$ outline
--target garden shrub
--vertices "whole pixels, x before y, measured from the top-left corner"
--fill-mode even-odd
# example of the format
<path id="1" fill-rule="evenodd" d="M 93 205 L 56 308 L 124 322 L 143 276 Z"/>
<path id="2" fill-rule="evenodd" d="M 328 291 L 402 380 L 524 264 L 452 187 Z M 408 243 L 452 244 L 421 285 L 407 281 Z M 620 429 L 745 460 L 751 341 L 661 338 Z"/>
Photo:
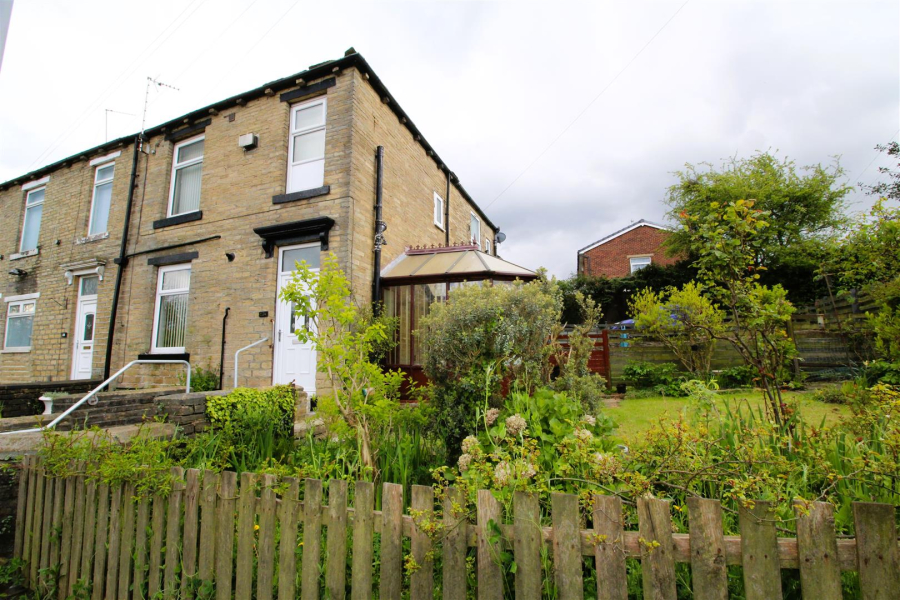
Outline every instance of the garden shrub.
<path id="1" fill-rule="evenodd" d="M 623 377 L 631 383 L 643 396 L 652 395 L 659 395 L 671 397 L 678 397 L 686 395 L 681 386 L 687 379 L 684 372 L 679 371 L 677 364 L 671 363 L 656 363 L 644 361 L 631 361 L 623 368 Z"/>
<path id="2" fill-rule="evenodd" d="M 754 373 L 753 368 L 747 365 L 740 365 L 727 368 L 721 370 L 715 375 L 715 379 L 721 389 L 732 389 L 752 386 L 754 378 Z"/>
<path id="3" fill-rule="evenodd" d="M 205 367 L 199 366 L 193 366 L 191 374 L 191 386 L 190 391 L 195 392 L 212 391 L 221 389 L 220 384 L 220 379 L 218 370 L 210 366 Z M 180 372 L 177 380 L 180 386 L 186 385 L 186 373 Z"/>
<path id="4" fill-rule="evenodd" d="M 231 431 L 255 426 L 262 422 L 271 422 L 279 435 L 293 435 L 294 411 L 296 396 L 296 391 L 292 385 L 279 385 L 267 389 L 239 388 L 224 396 L 210 396 L 207 400 L 206 412 L 212 427 Z"/>
<path id="5" fill-rule="evenodd" d="M 568 392 L 570 396 L 581 401 L 584 410 L 592 414 L 598 409 L 607 389 L 606 379 L 590 370 L 589 363 L 595 342 L 590 336 L 602 316 L 601 307 L 592 299 L 576 291 L 575 298 L 582 315 L 581 323 L 573 327 L 567 334 L 568 348 L 563 348 L 557 339 L 563 329 L 562 325 L 556 328 L 549 344 L 549 355 L 554 361 L 559 370 L 559 375 L 550 384 L 554 390 Z"/>

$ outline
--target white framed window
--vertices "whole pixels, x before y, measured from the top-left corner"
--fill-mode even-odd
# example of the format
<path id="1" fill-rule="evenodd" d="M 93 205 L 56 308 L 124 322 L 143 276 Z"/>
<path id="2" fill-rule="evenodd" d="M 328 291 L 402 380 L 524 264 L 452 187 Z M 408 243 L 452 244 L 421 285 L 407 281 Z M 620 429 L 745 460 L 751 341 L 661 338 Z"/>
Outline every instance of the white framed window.
<path id="1" fill-rule="evenodd" d="M 36 306 L 36 298 L 30 296 L 19 300 L 7 299 L 7 308 L 6 325 L 4 341 L 4 350 L 25 352 L 31 350 L 32 342 L 33 322 Z"/>
<path id="2" fill-rule="evenodd" d="M 634 273 L 639 270 L 648 266 L 651 264 L 651 256 L 637 256 L 629 258 L 630 266 L 630 273 Z"/>
<path id="3" fill-rule="evenodd" d="M 88 235 L 96 235 L 108 232 L 108 220 L 111 203 L 113 179 L 114 173 L 114 162 L 96 167 L 91 209 L 88 232 Z"/>
<path id="4" fill-rule="evenodd" d="M 288 193 L 318 188 L 324 186 L 324 170 L 327 100 L 324 96 L 313 100 L 295 105 L 291 109 L 290 133 L 288 173 L 286 189 Z"/>
<path id="5" fill-rule="evenodd" d="M 160 267 L 158 274 L 151 352 L 156 353 L 183 353 L 185 347 L 184 343 L 187 326 L 188 300 L 191 275 L 191 264 L 184 264 Z"/>
<path id="6" fill-rule="evenodd" d="M 470 236 L 471 242 L 481 248 L 481 222 L 479 218 L 474 214 L 476 213 L 471 213 L 470 224 Z"/>
<path id="7" fill-rule="evenodd" d="M 484 241 L 484 252 L 488 254 L 491 254 L 491 242 L 489 238 L 485 238 Z"/>
<path id="8" fill-rule="evenodd" d="M 433 200 L 434 204 L 433 208 L 434 214 L 434 225 L 444 231 L 444 201 L 438 193 L 434 191 Z"/>
<path id="9" fill-rule="evenodd" d="M 174 148 L 168 216 L 175 216 L 198 211 L 200 207 L 202 169 L 204 153 L 205 136 L 201 135 L 176 144 Z"/>
<path id="10" fill-rule="evenodd" d="M 41 187 L 27 192 L 25 202 L 25 213 L 22 232 L 20 248 L 20 252 L 24 252 L 37 249 L 42 216 L 43 205 L 45 197 L 46 187 Z"/>

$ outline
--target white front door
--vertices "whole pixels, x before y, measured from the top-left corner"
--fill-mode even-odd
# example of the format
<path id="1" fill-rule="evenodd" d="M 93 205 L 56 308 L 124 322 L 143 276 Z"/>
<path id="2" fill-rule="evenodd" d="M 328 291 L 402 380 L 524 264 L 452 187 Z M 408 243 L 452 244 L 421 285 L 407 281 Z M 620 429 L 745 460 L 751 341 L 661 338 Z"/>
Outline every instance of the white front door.
<path id="1" fill-rule="evenodd" d="M 311 395 L 316 391 L 316 352 L 311 342 L 301 343 L 294 332 L 311 325 L 296 315 L 293 304 L 282 300 L 280 296 L 281 289 L 290 282 L 296 263 L 305 260 L 314 271 L 319 269 L 320 244 L 316 244 L 299 246 L 281 247 L 279 253 L 278 297 L 276 301 L 273 384 L 295 383 Z"/>
<path id="2" fill-rule="evenodd" d="M 96 326 L 97 289 L 98 277 L 82 277 L 79 281 L 79 295 L 77 303 L 77 307 L 73 345 L 72 379 L 90 379 L 92 375 L 92 366 L 94 342 Z"/>

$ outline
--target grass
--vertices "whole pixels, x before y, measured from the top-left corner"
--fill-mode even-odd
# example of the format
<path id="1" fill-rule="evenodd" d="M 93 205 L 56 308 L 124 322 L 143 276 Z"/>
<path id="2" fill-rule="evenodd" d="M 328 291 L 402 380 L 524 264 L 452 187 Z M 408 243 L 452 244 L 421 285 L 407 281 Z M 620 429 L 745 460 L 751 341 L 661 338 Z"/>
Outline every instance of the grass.
<path id="1" fill-rule="evenodd" d="M 627 441 L 647 430 L 661 421 L 677 420 L 688 404 L 688 398 L 657 397 L 623 400 L 618 407 L 605 409 L 605 414 L 609 415 L 618 425 L 615 436 Z M 790 405 L 795 404 L 803 418 L 812 425 L 818 426 L 824 419 L 827 424 L 833 424 L 851 413 L 846 405 L 827 404 L 814 400 L 811 392 L 784 392 L 785 401 Z M 753 406 L 763 406 L 762 392 L 751 390 L 746 391 L 722 393 L 718 401 L 722 402 L 746 399 Z"/>

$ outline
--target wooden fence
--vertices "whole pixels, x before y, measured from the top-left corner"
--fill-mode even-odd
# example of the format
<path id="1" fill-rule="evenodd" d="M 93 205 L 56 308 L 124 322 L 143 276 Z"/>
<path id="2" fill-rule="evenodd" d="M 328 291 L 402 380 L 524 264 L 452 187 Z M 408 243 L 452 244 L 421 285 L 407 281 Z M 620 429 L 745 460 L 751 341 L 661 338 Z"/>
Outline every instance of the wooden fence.
<path id="1" fill-rule="evenodd" d="M 626 558 L 641 560 L 644 599 L 676 599 L 676 563 L 690 563 L 694 597 L 699 600 L 727 598 L 727 565 L 742 565 L 747 600 L 782 598 L 780 569 L 798 569 L 804 600 L 841 599 L 841 571 L 858 571 L 863 599 L 896 598 L 900 589 L 900 567 L 894 505 L 859 503 L 854 505 L 856 539 L 836 538 L 831 504 L 813 503 L 798 509 L 797 538 L 779 538 L 767 503 L 760 502 L 740 512 L 740 536 L 723 536 L 723 509 L 717 501 L 693 498 L 688 503 L 690 534 L 673 533 L 668 501 L 653 499 L 638 500 L 639 531 L 624 531 L 621 500 L 613 496 L 595 496 L 590 529 L 584 530 L 577 495 L 553 494 L 550 508 L 552 527 L 540 527 L 540 509 L 536 496 L 517 493 L 511 515 L 503 515 L 501 506 L 489 491 L 478 492 L 476 524 L 455 512 L 461 499 L 453 489 L 445 501 L 442 527 L 434 529 L 434 495 L 430 487 L 412 486 L 410 515 L 405 515 L 401 485 L 384 484 L 381 511 L 374 510 L 374 484 L 357 481 L 350 509 L 347 481 L 329 481 L 327 505 L 323 505 L 323 482 L 307 478 L 300 502 L 300 480 L 226 472 L 219 474 L 176 468 L 174 488 L 167 497 L 135 498 L 132 484 L 101 484 L 81 473 L 65 478 L 46 477 L 37 458 L 27 456 L 21 476 L 14 555 L 24 560 L 27 584 L 49 597 L 80 593 L 95 600 L 192 597 L 192 581 L 213 581 L 216 600 L 346 598 L 434 598 L 438 588 L 447 600 L 467 598 L 467 556 L 474 547 L 476 578 L 468 597 L 529 599 L 542 597 L 542 548 L 548 549 L 554 563 L 549 575 L 560 600 L 582 599 L 585 595 L 583 572 L 587 560 L 596 564 L 597 599 L 626 599 Z M 514 575 L 505 574 L 498 558 L 501 552 L 512 552 L 516 566 Z M 415 560 L 407 583 L 403 572 Z M 440 553 L 440 569 L 435 568 L 436 551 Z M 406 557 L 404 538 L 411 538 Z M 87 596 L 83 583 L 91 582 Z"/>

